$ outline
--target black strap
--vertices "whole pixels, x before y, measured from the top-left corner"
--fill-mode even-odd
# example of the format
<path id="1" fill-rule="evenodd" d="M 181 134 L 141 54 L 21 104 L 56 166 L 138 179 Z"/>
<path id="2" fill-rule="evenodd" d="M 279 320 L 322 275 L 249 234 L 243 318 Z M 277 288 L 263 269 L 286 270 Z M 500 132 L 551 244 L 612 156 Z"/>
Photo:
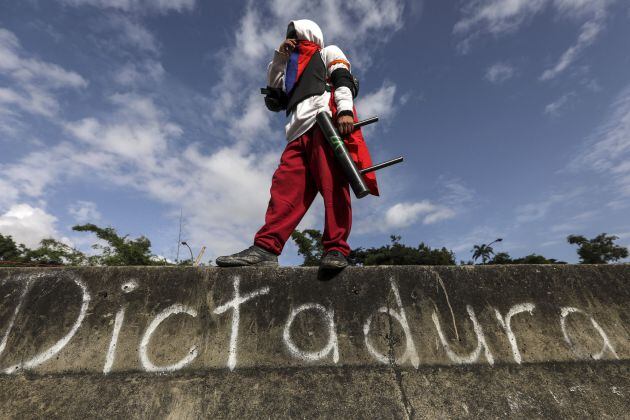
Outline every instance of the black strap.
<path id="1" fill-rule="evenodd" d="M 353 97 L 356 97 L 358 94 L 358 84 L 353 76 L 348 69 L 342 67 L 334 70 L 331 75 L 331 83 L 335 89 L 342 87 L 348 87 L 352 93 Z"/>

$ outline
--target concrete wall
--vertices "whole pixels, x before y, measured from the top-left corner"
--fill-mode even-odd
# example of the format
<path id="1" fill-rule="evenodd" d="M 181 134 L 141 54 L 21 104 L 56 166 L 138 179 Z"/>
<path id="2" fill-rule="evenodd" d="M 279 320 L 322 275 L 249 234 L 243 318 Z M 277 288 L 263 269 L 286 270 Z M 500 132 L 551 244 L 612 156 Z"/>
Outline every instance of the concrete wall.
<path id="1" fill-rule="evenodd" d="M 368 377 L 383 372 L 395 387 L 401 415 L 420 414 L 417 408 L 430 403 L 412 390 L 422 389 L 417 372 L 432 372 L 438 382 L 442 368 L 444 379 L 458 377 L 454 364 L 501 376 L 506 389 L 523 378 L 518 373 L 544 366 L 588 366 L 588 372 L 601 368 L 615 385 L 599 382 L 611 399 L 628 397 L 630 266 L 601 266 L 401 267 L 350 268 L 329 282 L 318 281 L 315 269 L 298 268 L 260 269 L 124 268 L 41 269 L 0 269 L 0 381 L 8 386 L 0 398 L 11 398 L 35 385 L 69 383 L 85 374 L 84 383 L 107 383 L 108 376 L 124 382 L 135 375 L 147 382 L 156 372 L 181 382 L 181 375 L 204 376 L 204 372 L 222 372 L 228 382 L 241 372 L 303 372 L 351 372 Z M 456 415 L 467 413 L 445 410 L 433 414 Z M 28 387 L 18 386 L 25 376 L 31 378 Z M 450 390 L 453 401 L 464 391 Z"/>

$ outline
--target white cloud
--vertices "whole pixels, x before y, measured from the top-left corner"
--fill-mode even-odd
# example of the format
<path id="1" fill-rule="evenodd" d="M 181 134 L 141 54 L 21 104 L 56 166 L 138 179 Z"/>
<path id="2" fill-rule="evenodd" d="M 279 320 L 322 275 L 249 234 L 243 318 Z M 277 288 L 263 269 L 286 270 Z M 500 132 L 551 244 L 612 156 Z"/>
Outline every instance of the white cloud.
<path id="1" fill-rule="evenodd" d="M 561 112 L 561 110 L 565 108 L 570 102 L 572 98 L 574 98 L 575 94 L 574 92 L 570 92 L 563 95 L 553 102 L 550 103 L 545 106 L 544 113 L 551 116 L 558 116 Z"/>
<path id="2" fill-rule="evenodd" d="M 603 19 L 597 17 L 597 19 L 584 23 L 582 27 L 576 43 L 567 49 L 560 57 L 555 66 L 544 71 L 540 77 L 540 80 L 547 81 L 556 77 L 567 69 L 578 57 L 584 49 L 593 44 L 596 38 L 602 30 L 604 26 Z"/>
<path id="3" fill-rule="evenodd" d="M 451 209 L 444 206 L 434 204 L 424 199 L 423 201 L 414 203 L 398 203 L 389 208 L 385 214 L 385 228 L 398 228 L 410 226 L 418 221 L 421 217 L 423 224 L 431 224 L 454 217 L 456 213 Z"/>
<path id="4" fill-rule="evenodd" d="M 465 3 L 461 10 L 462 17 L 455 25 L 453 30 L 455 34 L 465 35 L 473 33 L 482 33 L 499 34 L 514 31 L 534 16 L 546 9 L 547 6 L 552 5 L 559 16 L 576 19 L 603 14 L 615 0 L 473 0 Z"/>
<path id="5" fill-rule="evenodd" d="M 444 192 L 440 198 L 440 202 L 453 209 L 457 210 L 458 212 L 462 211 L 464 206 L 469 206 L 474 199 L 476 194 L 475 190 L 465 185 L 461 180 L 456 178 L 440 177 L 439 181 L 440 185 L 440 189 Z"/>
<path id="6" fill-rule="evenodd" d="M 140 50 L 153 53 L 157 53 L 159 50 L 159 44 L 154 35 L 139 22 L 127 16 L 117 15 L 109 16 L 109 23 L 117 34 L 119 39 L 123 44 L 131 46 Z"/>
<path id="7" fill-rule="evenodd" d="M 203 152 L 199 145 L 192 144 L 179 151 L 176 140 L 182 135 L 182 129 L 171 122 L 169 114 L 158 107 L 152 99 L 134 94 L 118 94 L 111 97 L 113 112 L 105 119 L 89 118 L 66 124 L 66 128 L 75 141 L 62 143 L 43 152 L 32 152 L 17 162 L 0 168 L 6 177 L 7 184 L 15 187 L 14 198 L 28 197 L 42 198 L 57 184 L 67 179 L 81 179 L 134 189 L 157 201 L 183 209 L 187 217 L 188 238 L 194 243 L 208 245 L 210 257 L 246 246 L 251 240 L 252 235 L 262 222 L 267 201 L 271 174 L 279 156 L 245 151 L 239 144 L 214 150 L 210 153 Z M 96 216 L 89 205 L 75 206 L 70 211 L 79 218 Z"/>
<path id="8" fill-rule="evenodd" d="M 554 225 L 549 229 L 551 232 L 567 234 L 576 233 L 586 228 L 587 226 L 592 224 L 593 217 L 597 215 L 597 211 L 584 211 L 586 212 L 579 213 L 573 216 L 566 218 L 564 218 L 562 222 Z M 592 223 L 586 223 L 590 221 Z"/>
<path id="9" fill-rule="evenodd" d="M 549 200 L 536 203 L 530 203 L 523 205 L 519 206 L 516 210 L 517 215 L 516 218 L 517 222 L 520 223 L 535 221 L 544 218 L 547 214 L 551 206 L 555 201 Z"/>
<path id="10" fill-rule="evenodd" d="M 585 77 L 579 82 L 587 89 L 592 92 L 601 92 L 602 88 L 597 79 Z"/>
<path id="11" fill-rule="evenodd" d="M 457 34 L 468 34 L 472 32 L 484 32 L 495 34 L 514 31 L 524 22 L 542 10 L 546 6 L 547 0 L 473 0 L 465 4 L 461 11 L 464 16 L 455 24 L 453 31 Z"/>
<path id="12" fill-rule="evenodd" d="M 573 203 L 573 200 L 583 194 L 584 190 L 581 188 L 576 188 L 576 189 L 563 192 L 558 192 L 550 194 L 546 199 L 536 202 L 521 205 L 516 208 L 516 219 L 517 223 L 525 223 L 544 219 L 553 207 L 559 205 L 567 205 Z"/>
<path id="13" fill-rule="evenodd" d="M 544 81 L 553 79 L 564 71 L 577 60 L 583 50 L 593 44 L 597 37 L 605 27 L 605 21 L 609 8 L 616 0 L 474 0 L 465 3 L 461 10 L 462 17 L 455 25 L 453 30 L 454 34 L 462 38 L 458 45 L 461 52 L 469 52 L 471 43 L 474 39 L 484 34 L 498 35 L 515 31 L 550 5 L 558 17 L 581 22 L 581 28 L 576 42 L 563 53 L 554 66 L 544 71 L 539 78 Z"/>
<path id="14" fill-rule="evenodd" d="M 101 219 L 101 215 L 97 208 L 96 203 L 88 201 L 79 200 L 74 203 L 68 208 L 68 212 L 73 216 L 76 222 L 81 223 L 95 223 Z"/>
<path id="15" fill-rule="evenodd" d="M 583 51 L 594 43 L 599 34 L 604 30 L 609 7 L 617 0 L 553 0 L 554 6 L 560 16 L 576 20 L 587 19 L 582 25 L 576 42 L 562 54 L 554 66 L 544 71 L 539 78 L 544 81 L 553 79 L 566 70 L 569 66 L 575 62 Z"/>
<path id="16" fill-rule="evenodd" d="M 132 87 L 143 84 L 159 82 L 165 76 L 165 70 L 160 62 L 152 59 L 148 59 L 140 62 L 128 62 L 117 71 L 114 76 L 114 80 L 119 84 L 126 87 Z"/>
<path id="17" fill-rule="evenodd" d="M 0 88 L 0 107 L 13 105 L 24 111 L 29 113 L 46 117 L 53 117 L 59 110 L 59 103 L 53 95 L 34 86 L 27 86 L 20 92 L 12 89 L 4 88 Z M 7 114 L 11 113 L 10 107 L 7 107 Z"/>
<path id="18" fill-rule="evenodd" d="M 487 68 L 485 75 L 485 79 L 490 82 L 496 84 L 500 84 L 508 80 L 514 76 L 516 71 L 514 67 L 508 63 L 498 62 Z"/>
<path id="19" fill-rule="evenodd" d="M 74 72 L 66 70 L 55 64 L 42 61 L 36 58 L 24 57 L 24 53 L 16 36 L 11 32 L 0 27 L 0 72 L 10 77 L 21 84 L 26 84 L 37 83 L 38 86 L 44 85 L 50 88 L 61 88 L 65 87 L 78 88 L 87 86 L 87 81 L 81 76 Z"/>
<path id="20" fill-rule="evenodd" d="M 427 225 L 454 218 L 468 211 L 474 203 L 475 191 L 464 184 L 461 180 L 444 176 L 439 176 L 435 189 L 440 192 L 437 198 L 429 200 L 393 202 L 387 200 L 385 196 L 381 197 L 372 207 L 359 209 L 353 225 L 353 233 L 358 234 L 373 233 L 375 229 L 384 232 L 390 232 L 394 229 L 410 226 L 420 222 Z M 392 185 L 386 191 L 391 191 L 396 187 Z"/>
<path id="21" fill-rule="evenodd" d="M 13 205 L 4 214 L 0 215 L 0 232 L 4 235 L 11 235 L 16 243 L 22 243 L 30 248 L 37 247 L 41 240 L 50 237 L 58 237 L 58 233 L 55 227 L 57 219 L 52 215 L 48 214 L 45 210 L 22 203 Z"/>
<path id="22" fill-rule="evenodd" d="M 59 0 L 61 3 L 72 6 L 91 6 L 106 9 L 117 9 L 122 11 L 131 12 L 149 13 L 150 12 L 165 13 L 173 11 L 180 12 L 191 10 L 195 7 L 196 0 Z"/>
<path id="23" fill-rule="evenodd" d="M 72 160 L 72 153 L 75 153 L 75 148 L 65 142 L 54 147 L 42 150 L 38 150 L 30 153 L 18 161 L 10 164 L 0 164 L 0 170 L 5 180 L 17 193 L 15 200 L 24 197 L 30 197 L 41 198 L 49 185 L 63 181 L 65 177 L 77 175 L 76 168 L 71 164 Z"/>
<path id="24" fill-rule="evenodd" d="M 455 211 L 446 207 L 441 206 L 437 206 L 437 208 L 432 212 L 426 215 L 423 219 L 423 224 L 431 224 L 436 223 L 443 220 L 447 220 L 452 218 L 456 215 Z"/>
<path id="25" fill-rule="evenodd" d="M 245 142 L 260 140 L 260 138 L 269 133 L 270 124 L 269 111 L 261 103 L 261 96 L 258 92 L 254 92 L 248 95 L 243 95 L 242 99 L 246 100 L 243 105 L 244 107 L 238 118 L 234 119 L 231 125 L 230 129 L 232 133 L 240 138 Z M 282 133 L 278 133 L 277 137 L 282 138 Z"/>
<path id="26" fill-rule="evenodd" d="M 114 94 L 109 100 L 118 108 L 108 122 L 102 123 L 93 118 L 88 118 L 78 121 L 65 124 L 65 128 L 77 138 L 103 151 L 135 161 L 144 166 L 155 164 L 155 157 L 166 152 L 168 140 L 179 137 L 182 133 L 182 129 L 178 126 L 167 121 L 165 116 L 155 105 L 151 99 L 135 94 Z"/>
<path id="27" fill-rule="evenodd" d="M 618 188 L 619 193 L 623 196 L 630 196 L 630 151 L 630 84 L 620 93 L 612 105 L 610 114 L 604 123 L 598 127 L 587 142 L 583 145 L 579 154 L 569 166 L 574 170 L 587 168 L 604 174 L 614 181 Z"/>
<path id="28" fill-rule="evenodd" d="M 564 243 L 564 240 L 560 240 L 556 239 L 555 240 L 551 240 L 540 243 L 539 247 L 546 247 L 555 246 Z"/>
<path id="29" fill-rule="evenodd" d="M 19 195 L 19 192 L 15 185 L 14 185 L 7 179 L 0 178 L 0 208 L 5 208 L 16 201 Z"/>
<path id="30" fill-rule="evenodd" d="M 15 122 L 19 123 L 19 118 L 15 111 L 16 107 L 28 113 L 48 117 L 56 115 L 59 110 L 59 103 L 54 93 L 57 89 L 68 88 L 77 89 L 86 87 L 88 83 L 82 76 L 75 72 L 66 70 L 55 64 L 49 63 L 30 56 L 23 50 L 16 36 L 6 29 L 0 28 L 0 74 L 6 76 L 13 84 L 9 87 L 0 87 L 0 123 L 4 126 Z"/>
<path id="31" fill-rule="evenodd" d="M 396 96 L 396 85 L 386 80 L 381 87 L 376 91 L 360 95 L 357 99 L 356 107 L 361 119 L 373 116 L 378 116 L 384 120 L 394 114 L 396 110 L 396 106 L 395 102 Z"/>
<path id="32" fill-rule="evenodd" d="M 589 17 L 600 14 L 606 13 L 609 6 L 613 4 L 616 0 L 553 0 L 553 4 L 560 14 L 565 15 L 572 18 Z"/>
<path id="33" fill-rule="evenodd" d="M 306 16 L 315 21 L 322 27 L 325 39 L 328 44 L 339 42 L 368 45 L 366 38 L 376 39 L 380 36 L 387 37 L 388 33 L 383 34 L 382 31 L 391 32 L 400 29 L 403 24 L 404 1 L 398 0 L 365 0 L 349 2 L 340 2 L 332 0 L 272 0 L 269 11 L 273 14 L 281 36 L 289 21 L 299 15 Z M 348 30 L 351 26 L 352 30 Z"/>

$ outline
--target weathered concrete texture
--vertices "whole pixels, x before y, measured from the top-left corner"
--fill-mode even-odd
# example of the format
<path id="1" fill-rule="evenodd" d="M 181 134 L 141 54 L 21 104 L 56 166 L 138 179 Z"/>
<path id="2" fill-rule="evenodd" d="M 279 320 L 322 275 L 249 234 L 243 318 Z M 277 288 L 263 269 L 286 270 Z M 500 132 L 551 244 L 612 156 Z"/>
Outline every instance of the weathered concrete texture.
<path id="1" fill-rule="evenodd" d="M 418 370 L 408 369 L 402 371 L 404 397 L 390 370 L 386 368 L 341 367 L 337 368 L 246 369 L 235 372 L 220 370 L 202 373 L 189 372 L 167 375 L 154 375 L 135 373 L 101 376 L 96 374 L 32 375 L 0 378 L 0 418 L 171 418 L 175 419 L 222 418 L 488 418 L 627 418 L 630 411 L 630 374 L 627 365 L 612 362 L 578 363 L 537 364 L 521 366 L 423 367 Z"/>
<path id="2" fill-rule="evenodd" d="M 103 372 L 109 352 L 112 357 L 111 371 L 129 371 L 263 367 L 388 364 L 391 351 L 400 365 L 445 365 L 463 363 L 498 363 L 628 359 L 630 355 L 628 320 L 630 266 L 599 267 L 533 266 L 525 267 L 430 268 L 408 267 L 350 269 L 330 282 L 317 282 L 315 269 L 210 270 L 147 268 L 55 270 L 0 270 L 0 324 L 5 346 L 0 348 L 0 369 L 8 373 L 25 369 L 41 372 Z M 115 330 L 119 330 L 114 349 L 110 349 Z M 236 284 L 240 300 L 233 304 Z M 286 332 L 293 310 L 294 318 Z"/>
<path id="3" fill-rule="evenodd" d="M 616 362 L 582 362 L 578 363 L 545 363 L 516 366 L 503 365 L 498 367 L 478 366 L 429 368 L 403 372 L 403 388 L 416 418 L 458 418 L 462 417 L 497 418 L 627 418 L 630 412 L 630 372 L 628 364 Z"/>
<path id="4" fill-rule="evenodd" d="M 327 282 L 318 281 L 316 269 L 292 268 L 266 269 L 114 268 L 50 269 L 0 269 L 0 395 L 8 415 L 51 408 L 54 413 L 71 415 L 83 412 L 108 415 L 178 414 L 253 415 L 258 412 L 294 417 L 345 414 L 351 417 L 460 416 L 468 413 L 481 416 L 525 415 L 612 416 L 629 412 L 627 402 L 630 349 L 630 265 L 607 266 L 384 267 L 351 268 Z"/>

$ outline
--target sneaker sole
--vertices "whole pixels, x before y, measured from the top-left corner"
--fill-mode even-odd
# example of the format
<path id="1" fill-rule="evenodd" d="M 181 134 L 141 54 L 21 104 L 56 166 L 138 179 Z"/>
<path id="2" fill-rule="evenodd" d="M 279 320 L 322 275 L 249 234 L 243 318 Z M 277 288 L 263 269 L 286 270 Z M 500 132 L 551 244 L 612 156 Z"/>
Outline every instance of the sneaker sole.
<path id="1" fill-rule="evenodd" d="M 349 265 L 348 264 L 332 265 L 327 264 L 325 265 L 320 265 L 320 268 L 324 270 L 340 270 L 345 268 Z"/>
<path id="2" fill-rule="evenodd" d="M 279 263 L 275 261 L 265 261 L 258 263 L 252 265 L 254 266 L 271 266 L 275 267 L 279 266 Z"/>
<path id="3" fill-rule="evenodd" d="M 256 267 L 265 266 L 279 266 L 278 262 L 266 261 L 261 262 L 252 264 L 246 263 L 236 263 L 238 262 L 231 263 L 221 262 L 223 263 L 217 262 L 216 263 L 219 268 L 220 267 L 224 268 L 237 267 L 249 267 L 258 266 Z"/>

